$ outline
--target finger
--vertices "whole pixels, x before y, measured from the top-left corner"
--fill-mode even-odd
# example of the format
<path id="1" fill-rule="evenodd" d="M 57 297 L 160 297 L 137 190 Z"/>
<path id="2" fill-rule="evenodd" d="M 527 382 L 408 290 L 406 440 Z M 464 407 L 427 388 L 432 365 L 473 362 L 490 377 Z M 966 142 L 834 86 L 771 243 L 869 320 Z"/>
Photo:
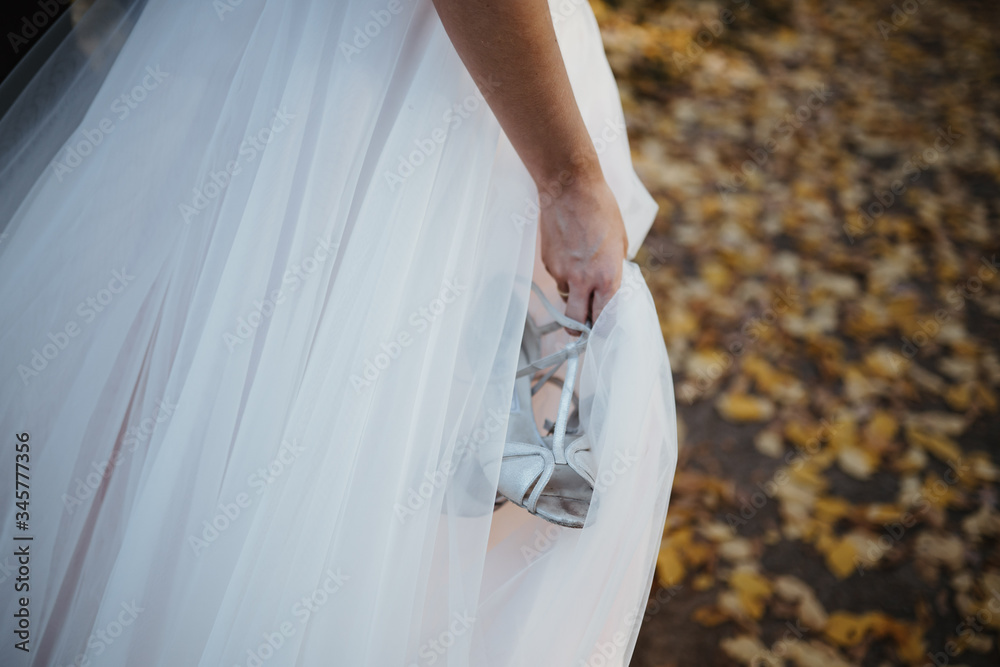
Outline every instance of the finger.
<path id="1" fill-rule="evenodd" d="M 599 285 L 594 289 L 592 308 L 592 323 L 596 323 L 601 313 L 617 291 L 621 281 L 621 275 L 616 275 L 613 281 L 606 284 Z"/>
<path id="2" fill-rule="evenodd" d="M 566 305 L 565 315 L 568 317 L 581 323 L 586 323 L 590 309 L 591 293 L 589 286 L 583 287 L 571 285 Z M 566 328 L 570 335 L 579 336 L 580 332 Z"/>
<path id="3" fill-rule="evenodd" d="M 594 290 L 592 310 L 593 312 L 593 322 L 596 323 L 601 313 L 614 294 L 614 291 L 604 290 Z"/>

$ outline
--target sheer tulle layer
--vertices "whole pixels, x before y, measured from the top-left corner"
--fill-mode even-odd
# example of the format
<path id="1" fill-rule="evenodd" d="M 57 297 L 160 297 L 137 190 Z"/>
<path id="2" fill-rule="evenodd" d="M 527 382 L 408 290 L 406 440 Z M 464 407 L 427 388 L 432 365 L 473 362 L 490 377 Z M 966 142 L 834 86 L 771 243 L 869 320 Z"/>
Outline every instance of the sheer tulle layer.
<path id="1" fill-rule="evenodd" d="M 650 581 L 676 460 L 672 385 L 653 304 L 637 267 L 626 263 L 623 287 L 597 324 L 582 367 L 583 421 L 599 457 L 599 487 L 584 530 L 559 529 L 512 507 L 492 512 L 520 337 L 535 263 L 537 200 L 533 187 L 427 2 L 150 2 L 139 12 L 114 62 L 100 71 L 97 53 L 84 63 L 101 78 L 92 88 L 66 85 L 60 112 L 40 118 L 25 135 L 43 137 L 71 123 L 60 147 L 7 142 L 4 165 L 47 163 L 32 177 L 3 180 L 0 203 L 10 218 L 0 250 L 0 291 L 7 312 L 0 327 L 0 417 L 6 434 L 30 433 L 30 527 L 23 532 L 4 514 L 2 539 L 31 534 L 31 653 L 3 644 L 2 664 L 213 665 L 627 665 Z M 625 217 L 634 252 L 656 209 L 632 171 L 616 88 L 586 3 L 552 7 L 574 87 Z M 0 496 L 14 495 L 12 473 L 0 481 Z M 19 605 L 4 596 L 5 626 Z"/>

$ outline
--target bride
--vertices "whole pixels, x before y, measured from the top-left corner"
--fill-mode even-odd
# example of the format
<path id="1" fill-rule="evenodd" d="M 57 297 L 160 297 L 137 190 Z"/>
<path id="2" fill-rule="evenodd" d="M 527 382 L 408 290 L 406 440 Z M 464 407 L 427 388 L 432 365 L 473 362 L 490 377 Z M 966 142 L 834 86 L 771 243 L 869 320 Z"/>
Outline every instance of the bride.
<path id="1" fill-rule="evenodd" d="M 473 0 L 145 0 L 97 0 L 0 122 L 0 293 L 5 313 L 0 323 L 0 420 L 6 440 L 0 496 L 16 505 L 2 516 L 3 665 L 450 666 L 627 665 L 632 654 L 659 546 L 677 454 L 671 375 L 655 309 L 634 257 L 657 209 L 632 169 L 620 102 L 592 12 L 584 0 L 498 4 Z M 593 465 L 579 530 L 562 524 L 511 489 L 510 436 L 524 411 L 555 438 L 585 437 Z M 515 382 L 531 323 L 551 321 L 540 352 L 586 350 L 531 399 L 519 403 Z"/>

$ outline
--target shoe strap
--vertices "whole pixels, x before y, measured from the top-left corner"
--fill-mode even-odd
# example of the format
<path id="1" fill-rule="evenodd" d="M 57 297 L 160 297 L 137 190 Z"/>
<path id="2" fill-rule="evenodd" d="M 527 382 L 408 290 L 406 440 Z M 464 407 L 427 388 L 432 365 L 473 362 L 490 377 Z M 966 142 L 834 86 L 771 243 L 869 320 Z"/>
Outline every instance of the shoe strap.
<path id="1" fill-rule="evenodd" d="M 536 360 L 518 369 L 515 377 L 520 377 L 548 369 L 552 366 L 560 364 L 570 356 L 570 350 L 575 349 L 577 355 L 586 348 L 591 330 L 589 326 L 567 317 L 553 306 L 536 283 L 532 282 L 532 289 L 539 298 L 543 305 L 555 321 L 539 327 L 535 324 L 528 314 L 529 325 L 533 327 L 538 335 L 543 335 L 561 328 L 568 328 L 580 332 L 580 336 L 573 341 L 563 349 Z"/>
<path id="2" fill-rule="evenodd" d="M 556 463 L 563 464 L 567 463 L 564 444 L 567 424 L 574 391 L 579 359 L 579 349 L 573 342 L 567 346 L 569 350 L 569 355 L 566 361 L 567 368 L 560 398 L 560 402 L 552 442 L 552 451 Z"/>
<path id="3" fill-rule="evenodd" d="M 575 330 L 589 335 L 591 329 L 587 324 L 579 322 L 573 319 L 568 317 L 551 304 L 539 286 L 533 281 L 531 287 L 549 313 L 562 327 Z"/>
<path id="4" fill-rule="evenodd" d="M 541 358 L 522 367 L 516 373 L 517 378 L 527 375 L 546 370 L 552 366 L 558 366 L 570 356 L 570 352 L 568 347 Z M 583 341 L 584 345 L 587 341 Z"/>
<path id="5" fill-rule="evenodd" d="M 521 504 L 531 513 L 535 513 L 538 501 L 554 472 L 554 461 L 552 453 L 547 447 L 516 441 L 506 441 L 503 458 L 507 465 L 506 474 L 501 467 L 500 491 L 506 496 Z M 519 464 L 513 464 L 512 459 L 520 459 Z M 527 468 L 529 459 L 535 464 Z M 532 488 L 531 494 L 527 493 L 528 488 Z M 540 469 L 533 466 L 540 464 Z"/>

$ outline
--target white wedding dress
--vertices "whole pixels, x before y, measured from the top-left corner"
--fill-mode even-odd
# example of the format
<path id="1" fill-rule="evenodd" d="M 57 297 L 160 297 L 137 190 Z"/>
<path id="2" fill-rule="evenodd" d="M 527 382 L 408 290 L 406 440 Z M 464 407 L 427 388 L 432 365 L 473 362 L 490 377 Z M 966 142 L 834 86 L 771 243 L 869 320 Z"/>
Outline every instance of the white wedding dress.
<path id="1" fill-rule="evenodd" d="M 599 464 L 598 485 L 585 529 L 562 529 L 509 504 L 492 511 L 531 279 L 555 289 L 536 261 L 537 195 L 525 170 L 453 49 L 429 0 L 149 0 L 115 14 L 116 4 L 98 1 L 0 124 L 0 296 L 0 424 L 2 428 L 2 664 L 132 666 L 596 666 L 629 664 L 653 572 L 678 452 L 671 375 L 653 303 L 638 267 L 626 262 L 623 286 L 597 322 L 581 367 L 582 417 Z M 591 8 L 582 0 L 566 0 L 550 6 L 574 90 L 623 213 L 634 255 L 657 208 L 632 169 L 620 102 Z M 28 453 L 15 471 L 19 437 Z"/>

